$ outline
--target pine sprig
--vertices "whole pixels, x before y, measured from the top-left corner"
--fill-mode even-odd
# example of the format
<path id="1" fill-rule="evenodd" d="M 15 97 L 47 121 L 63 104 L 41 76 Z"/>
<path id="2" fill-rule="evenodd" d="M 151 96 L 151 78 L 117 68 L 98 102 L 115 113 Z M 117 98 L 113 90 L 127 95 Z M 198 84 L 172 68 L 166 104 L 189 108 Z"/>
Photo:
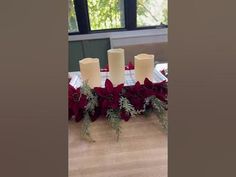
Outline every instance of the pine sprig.
<path id="1" fill-rule="evenodd" d="M 86 107 L 86 111 L 87 111 L 93 114 L 96 106 L 98 106 L 97 95 L 96 97 L 94 93 L 93 95 L 92 89 L 89 86 L 85 80 L 83 83 L 83 87 L 82 85 L 81 90 L 82 94 L 83 94 L 87 96 L 88 103 Z"/>
<path id="2" fill-rule="evenodd" d="M 168 119 L 166 111 L 167 105 L 163 102 L 154 96 L 151 96 L 145 99 L 144 110 L 148 111 L 147 110 L 147 106 L 151 104 L 154 110 L 157 115 L 159 121 L 162 127 L 167 130 L 168 128 Z"/>
<path id="3" fill-rule="evenodd" d="M 163 114 L 162 116 L 158 116 L 158 119 L 163 128 L 166 130 L 168 129 L 168 118 L 167 113 Z"/>
<path id="4" fill-rule="evenodd" d="M 93 96 L 90 86 L 89 86 L 87 81 L 83 81 L 83 83 L 80 89 L 82 94 L 87 95 L 85 96 L 92 97 Z"/>
<path id="5" fill-rule="evenodd" d="M 131 117 L 135 117 L 133 116 L 137 115 L 137 113 L 134 106 L 133 106 L 127 98 L 123 97 L 121 97 L 119 101 L 120 107 L 120 109 L 124 109 L 127 113 L 130 113 Z"/>
<path id="6" fill-rule="evenodd" d="M 89 138 L 90 141 L 94 142 L 94 140 L 92 140 L 89 130 L 89 127 L 91 123 L 90 113 L 93 114 L 94 114 L 95 107 L 98 105 L 97 98 L 93 93 L 91 89 L 87 83 L 87 81 L 85 81 L 80 89 L 82 94 L 86 95 L 88 103 L 84 112 L 84 120 L 83 118 L 81 133 L 82 137 L 86 137 Z"/>
<path id="7" fill-rule="evenodd" d="M 107 117 L 109 122 L 111 126 L 116 132 L 117 138 L 117 142 L 119 139 L 119 137 L 121 132 L 121 128 L 120 124 L 121 120 L 119 115 L 119 111 L 111 109 L 109 109 L 108 111 L 107 109 L 107 113 L 106 117 Z"/>
<path id="8" fill-rule="evenodd" d="M 89 131 L 89 127 L 91 123 L 90 117 L 88 113 L 89 112 L 85 112 L 82 124 L 81 133 L 81 134 L 83 138 L 88 138 L 89 141 L 94 142 L 95 142 L 92 138 Z"/>
<path id="9" fill-rule="evenodd" d="M 156 109 L 159 115 L 162 116 L 163 115 L 165 111 L 164 107 L 165 107 L 164 103 L 157 98 L 155 97 L 151 97 L 151 101 L 150 99 L 152 105 L 154 109 Z"/>

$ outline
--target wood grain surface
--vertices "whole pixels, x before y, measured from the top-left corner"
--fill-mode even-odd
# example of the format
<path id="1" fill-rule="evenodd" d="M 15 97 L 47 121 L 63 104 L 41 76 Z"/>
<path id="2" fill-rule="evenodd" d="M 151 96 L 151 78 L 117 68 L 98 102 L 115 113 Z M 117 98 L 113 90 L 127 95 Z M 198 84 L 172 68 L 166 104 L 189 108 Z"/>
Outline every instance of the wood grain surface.
<path id="1" fill-rule="evenodd" d="M 154 116 L 146 118 L 139 117 L 131 119 L 127 122 L 122 122 L 122 132 L 120 136 L 120 139 L 117 143 L 115 133 L 110 126 L 107 121 L 101 118 L 93 123 L 91 125 L 90 129 L 91 135 L 95 142 L 91 142 L 81 139 L 80 132 L 81 123 L 69 122 L 69 177 L 167 177 L 167 154 L 168 150 L 167 145 L 167 134 L 162 129 Z"/>

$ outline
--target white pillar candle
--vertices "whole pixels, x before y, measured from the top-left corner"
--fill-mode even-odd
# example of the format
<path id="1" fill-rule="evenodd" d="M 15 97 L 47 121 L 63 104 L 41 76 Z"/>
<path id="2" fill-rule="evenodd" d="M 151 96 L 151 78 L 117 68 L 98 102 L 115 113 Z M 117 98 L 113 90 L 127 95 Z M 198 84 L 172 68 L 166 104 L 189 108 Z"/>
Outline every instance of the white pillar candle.
<path id="1" fill-rule="evenodd" d="M 145 78 L 147 78 L 151 81 L 153 81 L 154 62 L 154 55 L 144 54 L 139 54 L 134 57 L 135 59 L 135 75 L 136 81 L 139 81 L 142 85 L 144 82 Z"/>
<path id="2" fill-rule="evenodd" d="M 117 86 L 119 84 L 124 83 L 125 79 L 125 62 L 124 53 L 124 49 L 119 48 L 117 49 L 111 49 L 107 51 L 108 55 L 109 74 L 110 75 L 109 78 L 114 85 L 115 86 Z"/>
<path id="3" fill-rule="evenodd" d="M 101 85 L 100 65 L 98 58 L 85 58 L 79 61 L 80 69 L 81 74 L 83 81 L 87 81 L 89 86 L 92 88 L 96 87 L 100 87 Z"/>

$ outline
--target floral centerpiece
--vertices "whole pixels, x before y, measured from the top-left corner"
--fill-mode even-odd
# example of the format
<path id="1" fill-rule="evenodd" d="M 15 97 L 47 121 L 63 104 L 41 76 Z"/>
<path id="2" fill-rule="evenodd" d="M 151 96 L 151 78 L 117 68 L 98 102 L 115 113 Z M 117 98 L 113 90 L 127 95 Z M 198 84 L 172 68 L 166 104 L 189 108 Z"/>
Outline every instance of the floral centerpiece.
<path id="1" fill-rule="evenodd" d="M 96 120 L 101 116 L 106 117 L 110 124 L 113 129 L 115 129 L 117 136 L 117 141 L 121 132 L 120 121 L 128 121 L 129 119 L 138 115 L 147 115 L 151 112 L 156 113 L 159 121 L 164 129 L 167 130 L 168 126 L 168 123 L 166 114 L 168 102 L 167 97 L 167 82 L 153 83 L 146 78 L 143 85 L 138 82 L 133 86 L 125 86 L 121 84 L 115 87 L 114 87 L 112 83 L 108 78 L 105 82 L 105 88 L 96 87 L 92 90 L 85 81 L 81 87 L 76 89 L 70 85 L 68 86 L 69 106 L 69 120 L 73 120 L 77 122 L 82 121 L 82 131 L 81 135 L 88 138 L 93 141 L 89 132 L 89 128 L 90 124 Z"/>

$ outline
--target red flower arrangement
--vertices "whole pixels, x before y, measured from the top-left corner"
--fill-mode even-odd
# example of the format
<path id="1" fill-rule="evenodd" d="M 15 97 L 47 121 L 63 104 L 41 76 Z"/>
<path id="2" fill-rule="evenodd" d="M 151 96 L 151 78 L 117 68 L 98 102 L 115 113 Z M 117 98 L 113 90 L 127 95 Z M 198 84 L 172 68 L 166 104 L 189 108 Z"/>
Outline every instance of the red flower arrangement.
<path id="1" fill-rule="evenodd" d="M 68 104 L 69 110 L 69 118 L 70 120 L 72 116 L 75 116 L 75 120 L 78 122 L 79 121 L 83 118 L 83 113 L 88 102 L 86 96 L 80 92 L 80 88 L 75 89 L 73 86 L 69 85 L 68 88 L 68 93 L 69 101 L 68 99 L 69 106 Z"/>
<path id="2" fill-rule="evenodd" d="M 138 82 L 133 86 L 126 87 L 125 90 L 124 96 L 128 99 L 135 108 L 137 110 L 142 110 L 145 103 L 145 99 L 151 96 L 155 96 L 162 101 L 166 103 L 167 103 L 167 87 L 166 82 L 157 83 L 153 84 L 151 81 L 146 78 L 144 82 L 144 85 L 142 85 Z"/>
<path id="3" fill-rule="evenodd" d="M 146 94 L 143 86 L 141 86 L 139 82 L 135 82 L 137 83 L 133 86 L 126 87 L 124 95 L 131 103 L 135 108 L 136 110 L 140 110 L 144 108 L 143 107 L 144 101 L 147 96 Z"/>
<path id="4" fill-rule="evenodd" d="M 121 84 L 116 87 L 114 87 L 111 81 L 107 79 L 105 82 L 105 88 L 95 87 L 94 89 L 96 93 L 99 97 L 98 98 L 98 102 L 100 106 L 101 104 L 101 110 L 103 115 L 106 115 L 107 110 L 110 109 L 118 109 L 119 107 L 119 101 L 120 97 L 124 84 Z"/>
<path id="5" fill-rule="evenodd" d="M 112 83 L 108 78 L 105 82 L 105 88 L 102 88 L 98 87 L 94 88 L 95 92 L 99 97 L 98 98 L 98 103 L 100 106 L 101 110 L 101 114 L 106 116 L 108 110 L 112 110 L 119 113 L 118 117 L 119 116 L 122 119 L 126 121 L 128 121 L 131 116 L 131 114 L 121 107 L 120 103 L 120 99 L 122 95 L 123 87 L 124 89 L 124 84 L 121 84 L 115 87 L 114 87 Z"/>
<path id="6" fill-rule="evenodd" d="M 157 111 L 159 117 L 160 117 L 162 113 L 166 111 L 168 102 L 167 97 L 168 91 L 167 86 L 167 82 L 153 83 L 146 78 L 142 85 L 138 82 L 133 86 L 124 86 L 124 83 L 114 87 L 112 83 L 108 78 L 105 82 L 105 88 L 95 87 L 92 91 L 85 82 L 81 88 L 76 89 L 70 85 L 68 87 L 69 106 L 69 120 L 74 118 L 76 122 L 83 120 L 84 129 L 82 135 L 89 135 L 88 130 L 89 123 L 94 121 L 101 115 L 106 116 L 112 127 L 116 130 L 117 134 L 117 138 L 119 138 L 120 128 L 120 120 L 128 121 L 132 117 L 138 114 L 144 114 L 151 110 Z M 167 127 L 167 118 L 159 118 L 159 120 L 165 129 Z M 125 69 L 133 69 L 134 67 L 131 62 Z"/>
<path id="7" fill-rule="evenodd" d="M 146 78 L 144 81 L 144 85 L 147 90 L 149 90 L 149 92 L 151 95 L 149 96 L 153 95 L 155 96 L 162 101 L 167 103 L 167 93 L 168 95 L 167 85 L 166 81 L 165 81 L 158 83 L 153 83 L 148 79 Z"/>

